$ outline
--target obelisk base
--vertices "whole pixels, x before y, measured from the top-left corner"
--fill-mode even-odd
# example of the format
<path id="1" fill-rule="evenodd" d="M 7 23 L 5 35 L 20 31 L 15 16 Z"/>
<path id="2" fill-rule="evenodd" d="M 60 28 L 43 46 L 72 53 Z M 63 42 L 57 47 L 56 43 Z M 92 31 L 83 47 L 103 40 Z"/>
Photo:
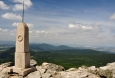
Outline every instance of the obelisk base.
<path id="1" fill-rule="evenodd" d="M 18 68 L 22 68 L 23 69 L 31 67 L 30 66 L 30 53 L 28 52 L 15 52 L 15 67 Z"/>
<path id="2" fill-rule="evenodd" d="M 17 68 L 14 66 L 12 67 L 8 67 L 7 69 L 8 73 L 16 73 L 20 75 L 21 76 L 25 76 L 32 72 L 36 71 L 36 67 L 35 66 L 33 67 L 23 69 L 21 68 Z"/>

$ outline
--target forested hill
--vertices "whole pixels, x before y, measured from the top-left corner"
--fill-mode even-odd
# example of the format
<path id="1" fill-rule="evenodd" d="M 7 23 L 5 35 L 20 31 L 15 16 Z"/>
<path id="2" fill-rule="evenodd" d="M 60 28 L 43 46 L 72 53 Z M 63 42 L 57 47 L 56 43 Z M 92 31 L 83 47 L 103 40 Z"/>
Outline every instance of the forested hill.
<path id="1" fill-rule="evenodd" d="M 51 44 L 47 44 L 43 43 L 45 44 L 30 44 L 30 49 L 33 50 L 45 51 L 54 50 L 60 50 L 71 49 L 75 49 L 73 47 L 69 47 L 64 45 L 57 46 L 49 45 Z"/>
<path id="2" fill-rule="evenodd" d="M 93 50 L 87 49 L 80 50 L 80 49 L 68 49 L 63 50 L 57 50 L 41 51 L 34 51 L 30 50 L 31 56 L 31 58 L 36 60 L 38 64 L 39 65 L 40 65 L 44 62 L 48 62 L 53 63 L 64 66 L 67 69 L 71 67 L 78 67 L 83 65 L 90 66 L 94 66 L 92 65 L 99 67 L 99 66 L 103 66 L 107 64 L 107 63 L 114 62 L 115 60 L 115 54 L 111 54 L 103 52 Z M 14 56 L 15 48 L 13 47 L 6 51 L 0 52 L 0 63 L 9 62 L 9 61 L 12 62 L 14 61 Z"/>

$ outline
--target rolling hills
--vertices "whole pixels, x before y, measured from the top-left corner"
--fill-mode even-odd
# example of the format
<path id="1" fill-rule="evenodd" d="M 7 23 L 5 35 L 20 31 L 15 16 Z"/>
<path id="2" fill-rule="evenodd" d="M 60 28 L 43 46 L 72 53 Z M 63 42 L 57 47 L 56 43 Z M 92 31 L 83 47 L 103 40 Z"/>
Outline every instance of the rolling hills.
<path id="1" fill-rule="evenodd" d="M 44 44 L 30 44 L 30 50 L 45 51 L 56 50 L 60 50 L 71 49 L 75 49 L 73 47 L 69 47 L 64 45 L 56 46 L 48 44 L 42 43 Z"/>
<path id="2" fill-rule="evenodd" d="M 115 60 L 115 54 L 111 54 L 106 52 L 93 50 L 89 49 L 77 49 L 66 46 L 55 46 L 43 44 L 37 45 L 39 44 L 34 44 L 33 46 L 31 45 L 30 47 L 31 59 L 35 59 L 37 61 L 38 65 L 40 65 L 44 62 L 48 62 L 53 63 L 64 66 L 67 69 L 71 67 L 78 67 L 84 65 L 89 66 L 93 66 L 93 65 L 97 66 L 97 67 L 106 65 L 107 63 L 114 62 Z M 9 62 L 9 61 L 13 62 L 14 60 L 14 56 L 15 48 L 13 48 L 15 47 L 11 48 L 8 50 L 1 52 L 0 53 L 0 63 Z"/>

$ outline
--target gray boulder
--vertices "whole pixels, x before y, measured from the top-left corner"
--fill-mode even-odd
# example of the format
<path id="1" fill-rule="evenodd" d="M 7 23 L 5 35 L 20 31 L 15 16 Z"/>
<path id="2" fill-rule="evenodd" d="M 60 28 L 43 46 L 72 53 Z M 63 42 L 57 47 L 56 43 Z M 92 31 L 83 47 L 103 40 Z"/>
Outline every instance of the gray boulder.
<path id="1" fill-rule="evenodd" d="M 53 76 L 49 73 L 44 73 L 43 75 L 42 73 L 42 78 L 51 78 Z"/>
<path id="2" fill-rule="evenodd" d="M 43 68 L 48 70 L 48 69 L 52 71 L 64 71 L 65 70 L 63 66 L 58 65 L 50 63 L 46 63 L 46 62 L 42 64 L 42 66 Z"/>
<path id="3" fill-rule="evenodd" d="M 37 63 L 34 59 L 30 59 L 30 66 L 36 66 L 37 64 Z"/>
<path id="4" fill-rule="evenodd" d="M 115 62 L 111 63 L 109 63 L 105 66 L 99 68 L 99 72 L 98 70 L 100 76 L 102 77 L 111 78 L 115 78 Z"/>
<path id="5" fill-rule="evenodd" d="M 1 67 L 5 68 L 11 66 L 15 65 L 14 64 L 13 62 L 8 62 L 6 63 L 2 63 L 0 66 Z"/>
<path id="6" fill-rule="evenodd" d="M 10 74 L 7 73 L 7 67 L 14 65 L 10 62 L 7 63 L 4 63 L 0 65 L 0 78 L 115 78 L 115 62 L 111 63 L 109 63 L 105 66 L 97 68 L 94 66 L 89 67 L 85 66 L 82 66 L 77 69 L 78 68 L 71 68 L 67 70 L 63 69 L 65 68 L 63 67 L 62 66 L 50 63 L 44 63 L 40 66 L 36 66 L 37 71 L 35 71 L 29 74 L 25 77 L 20 76 L 17 74 L 16 73 Z M 30 64 L 32 65 L 30 66 L 34 66 L 38 63 L 34 60 L 32 60 Z"/>
<path id="7" fill-rule="evenodd" d="M 48 70 L 46 69 L 45 69 L 41 66 L 36 66 L 37 71 L 38 71 L 42 74 L 46 72 Z"/>
<path id="8" fill-rule="evenodd" d="M 82 71 L 75 71 L 65 72 L 64 71 L 60 72 L 60 73 L 62 77 L 63 78 L 100 78 L 94 74 L 88 73 L 90 72 Z"/>
<path id="9" fill-rule="evenodd" d="M 11 62 L 6 62 L 8 63 L 2 63 L 0 66 L 0 78 L 9 78 L 9 76 L 7 72 L 7 67 L 12 66 L 15 64 Z"/>
<path id="10" fill-rule="evenodd" d="M 24 78 L 42 78 L 42 76 L 40 72 L 38 71 L 36 71 L 31 73 L 26 77 Z"/>

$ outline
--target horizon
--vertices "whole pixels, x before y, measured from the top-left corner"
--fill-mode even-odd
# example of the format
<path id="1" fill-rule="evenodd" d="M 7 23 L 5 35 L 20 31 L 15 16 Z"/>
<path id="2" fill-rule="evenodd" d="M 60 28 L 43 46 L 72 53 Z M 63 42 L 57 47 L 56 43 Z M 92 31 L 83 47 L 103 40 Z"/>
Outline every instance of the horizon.
<path id="1" fill-rule="evenodd" d="M 66 46 L 76 48 L 90 48 L 88 49 L 95 48 L 115 48 L 115 46 L 106 46 L 105 44 L 105 46 L 91 45 L 81 45 L 69 44 L 55 43 L 51 43 L 37 42 L 29 42 L 29 45 L 34 44 L 39 44 L 37 45 L 42 44 L 46 44 L 54 46 L 63 46 L 61 45 Z M 15 47 L 15 42 L 17 41 L 5 41 L 1 40 L 3 41 L 0 40 L 0 45 L 6 45 L 4 44 L 10 45 L 14 45 Z"/>
<path id="2" fill-rule="evenodd" d="M 30 36 L 29 37 L 30 43 L 43 43 L 63 45 L 74 46 L 99 46 L 115 47 L 115 8 L 114 10 L 115 4 L 115 0 L 86 0 L 62 0 L 55 0 L 51 1 L 47 0 L 41 1 L 43 0 L 24 0 L 25 4 L 25 16 L 24 18 L 25 24 L 26 22 L 29 27 L 29 32 Z M 15 38 L 16 28 L 19 22 L 21 22 L 22 16 L 22 11 L 23 5 L 22 7 L 23 0 L 0 0 L 0 41 L 15 41 Z"/>

